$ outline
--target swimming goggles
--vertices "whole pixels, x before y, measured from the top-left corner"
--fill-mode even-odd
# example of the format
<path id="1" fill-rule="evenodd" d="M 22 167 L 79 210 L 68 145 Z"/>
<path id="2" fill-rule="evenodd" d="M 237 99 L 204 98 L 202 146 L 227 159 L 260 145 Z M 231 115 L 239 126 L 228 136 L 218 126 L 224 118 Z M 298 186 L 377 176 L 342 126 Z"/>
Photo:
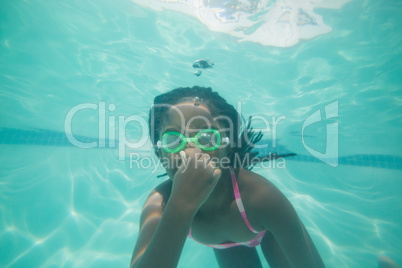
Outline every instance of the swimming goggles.
<path id="1" fill-rule="evenodd" d="M 177 132 L 168 132 L 163 135 L 161 140 L 157 142 L 157 147 L 162 148 L 168 153 L 176 153 L 180 151 L 185 147 L 188 142 L 191 142 L 204 151 L 212 151 L 218 149 L 222 141 L 228 144 L 230 139 L 227 137 L 221 139 L 221 135 L 218 130 L 210 129 L 206 129 L 201 131 L 191 138 L 186 137 L 182 134 Z"/>

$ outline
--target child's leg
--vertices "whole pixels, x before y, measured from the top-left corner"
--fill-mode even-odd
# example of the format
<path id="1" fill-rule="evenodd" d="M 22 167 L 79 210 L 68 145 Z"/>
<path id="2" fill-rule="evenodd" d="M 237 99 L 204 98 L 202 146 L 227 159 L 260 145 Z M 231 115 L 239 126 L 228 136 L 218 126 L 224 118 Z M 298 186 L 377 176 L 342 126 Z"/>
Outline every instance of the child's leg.
<path id="1" fill-rule="evenodd" d="M 291 267 L 285 255 L 276 240 L 272 234 L 272 233 L 267 230 L 261 242 L 261 249 L 265 257 L 271 268 L 278 268 L 276 267 L 282 268 Z"/>
<path id="2" fill-rule="evenodd" d="M 245 246 L 236 246 L 231 248 L 223 249 L 214 249 L 215 255 L 220 268 L 262 268 L 262 265 L 260 259 L 256 250 L 257 249 Z"/>

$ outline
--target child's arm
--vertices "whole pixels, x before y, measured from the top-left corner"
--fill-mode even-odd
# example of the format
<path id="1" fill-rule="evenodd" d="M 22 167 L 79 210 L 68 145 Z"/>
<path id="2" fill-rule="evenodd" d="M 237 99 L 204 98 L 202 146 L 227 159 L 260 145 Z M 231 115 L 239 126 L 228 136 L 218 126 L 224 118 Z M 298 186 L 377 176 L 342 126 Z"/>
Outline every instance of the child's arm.
<path id="1" fill-rule="evenodd" d="M 146 201 L 141 216 L 139 236 L 133 254 L 131 268 L 150 267 L 177 267 L 181 253 L 183 247 L 195 212 L 185 210 L 181 208 L 180 204 L 174 200 L 170 199 L 165 208 L 162 215 L 162 206 L 163 198 L 159 192 L 153 192 Z"/>
<path id="2" fill-rule="evenodd" d="M 260 200 L 260 213 L 262 220 L 262 225 L 272 233 L 274 242 L 279 244 L 281 250 L 285 256 L 291 267 L 307 267 L 311 268 L 318 267 L 325 267 L 325 266 L 319 254 L 308 233 L 293 207 L 286 197 L 273 185 L 269 182 L 270 186 L 259 192 Z M 270 255 L 270 252 L 262 252 L 266 256 Z M 269 240 L 264 238 L 262 242 Z M 266 235 L 270 235 L 268 231 Z M 268 247 L 261 247 L 268 249 Z"/>
<path id="3" fill-rule="evenodd" d="M 164 209 L 162 205 L 163 201 L 163 196 L 157 192 L 153 192 L 148 198 L 141 215 L 140 230 L 138 239 L 134 251 L 132 259 L 131 268 L 164 268 L 177 267 L 182 250 L 193 219 L 199 208 L 209 196 L 221 176 L 221 170 L 217 169 L 215 163 L 209 160 L 208 154 L 203 154 L 199 148 L 193 148 L 187 159 L 182 151 L 181 154 L 183 163 L 174 176 L 170 197 Z M 207 166 L 196 164 L 197 161 L 208 161 Z"/>

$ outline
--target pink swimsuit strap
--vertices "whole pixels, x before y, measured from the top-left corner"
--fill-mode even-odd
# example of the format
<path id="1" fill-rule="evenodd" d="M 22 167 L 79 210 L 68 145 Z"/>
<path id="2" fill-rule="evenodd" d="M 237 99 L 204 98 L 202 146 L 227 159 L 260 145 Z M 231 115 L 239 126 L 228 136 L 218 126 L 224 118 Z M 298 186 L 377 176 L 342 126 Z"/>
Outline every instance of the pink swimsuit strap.
<path id="1" fill-rule="evenodd" d="M 231 175 L 232 182 L 235 198 L 236 203 L 240 213 L 244 221 L 248 227 L 252 232 L 257 233 L 257 236 L 253 239 L 249 241 L 238 243 L 234 243 L 212 244 L 206 244 L 199 242 L 200 243 L 214 248 L 221 249 L 228 248 L 241 245 L 252 247 L 258 246 L 261 242 L 262 239 L 265 234 L 266 230 L 265 230 L 261 232 L 256 231 L 250 224 L 247 218 L 242 200 L 241 199 L 240 193 L 238 185 L 236 178 L 235 173 L 232 167 L 229 167 L 229 168 Z M 196 241 L 192 236 L 191 232 L 191 228 L 190 228 L 188 237 L 189 237 Z"/>
<path id="2" fill-rule="evenodd" d="M 235 200 L 240 213 L 244 221 L 250 230 L 255 233 L 259 233 L 253 229 L 250 224 L 247 218 L 242 200 L 240 195 L 240 191 L 239 190 L 238 185 L 235 174 L 232 167 L 229 167 L 231 174 L 233 188 L 234 190 Z"/>

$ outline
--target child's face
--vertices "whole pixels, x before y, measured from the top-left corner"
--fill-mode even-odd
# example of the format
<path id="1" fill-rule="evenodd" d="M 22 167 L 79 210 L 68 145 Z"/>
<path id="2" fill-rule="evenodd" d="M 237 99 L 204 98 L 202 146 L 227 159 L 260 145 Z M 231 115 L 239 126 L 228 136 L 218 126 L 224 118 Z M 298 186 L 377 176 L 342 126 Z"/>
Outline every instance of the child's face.
<path id="1" fill-rule="evenodd" d="M 176 132 L 181 133 L 187 137 L 193 137 L 202 130 L 209 129 L 214 129 L 219 131 L 222 138 L 227 137 L 226 133 L 222 131 L 221 125 L 215 120 L 206 106 L 201 104 L 197 106 L 192 102 L 184 102 L 174 106 L 168 110 L 166 117 L 161 127 L 159 141 L 166 132 Z M 173 178 L 181 162 L 181 160 L 179 152 L 175 153 L 167 153 L 164 149 L 160 148 L 160 157 L 161 161 L 165 162 L 166 171 L 170 178 Z M 221 143 L 221 145 L 218 149 L 210 151 L 202 151 L 202 153 L 208 154 L 212 159 L 221 160 L 228 155 L 229 147 L 225 143 Z M 189 153 L 197 146 L 193 142 L 188 142 L 182 150 L 183 150 L 188 158 Z"/>

